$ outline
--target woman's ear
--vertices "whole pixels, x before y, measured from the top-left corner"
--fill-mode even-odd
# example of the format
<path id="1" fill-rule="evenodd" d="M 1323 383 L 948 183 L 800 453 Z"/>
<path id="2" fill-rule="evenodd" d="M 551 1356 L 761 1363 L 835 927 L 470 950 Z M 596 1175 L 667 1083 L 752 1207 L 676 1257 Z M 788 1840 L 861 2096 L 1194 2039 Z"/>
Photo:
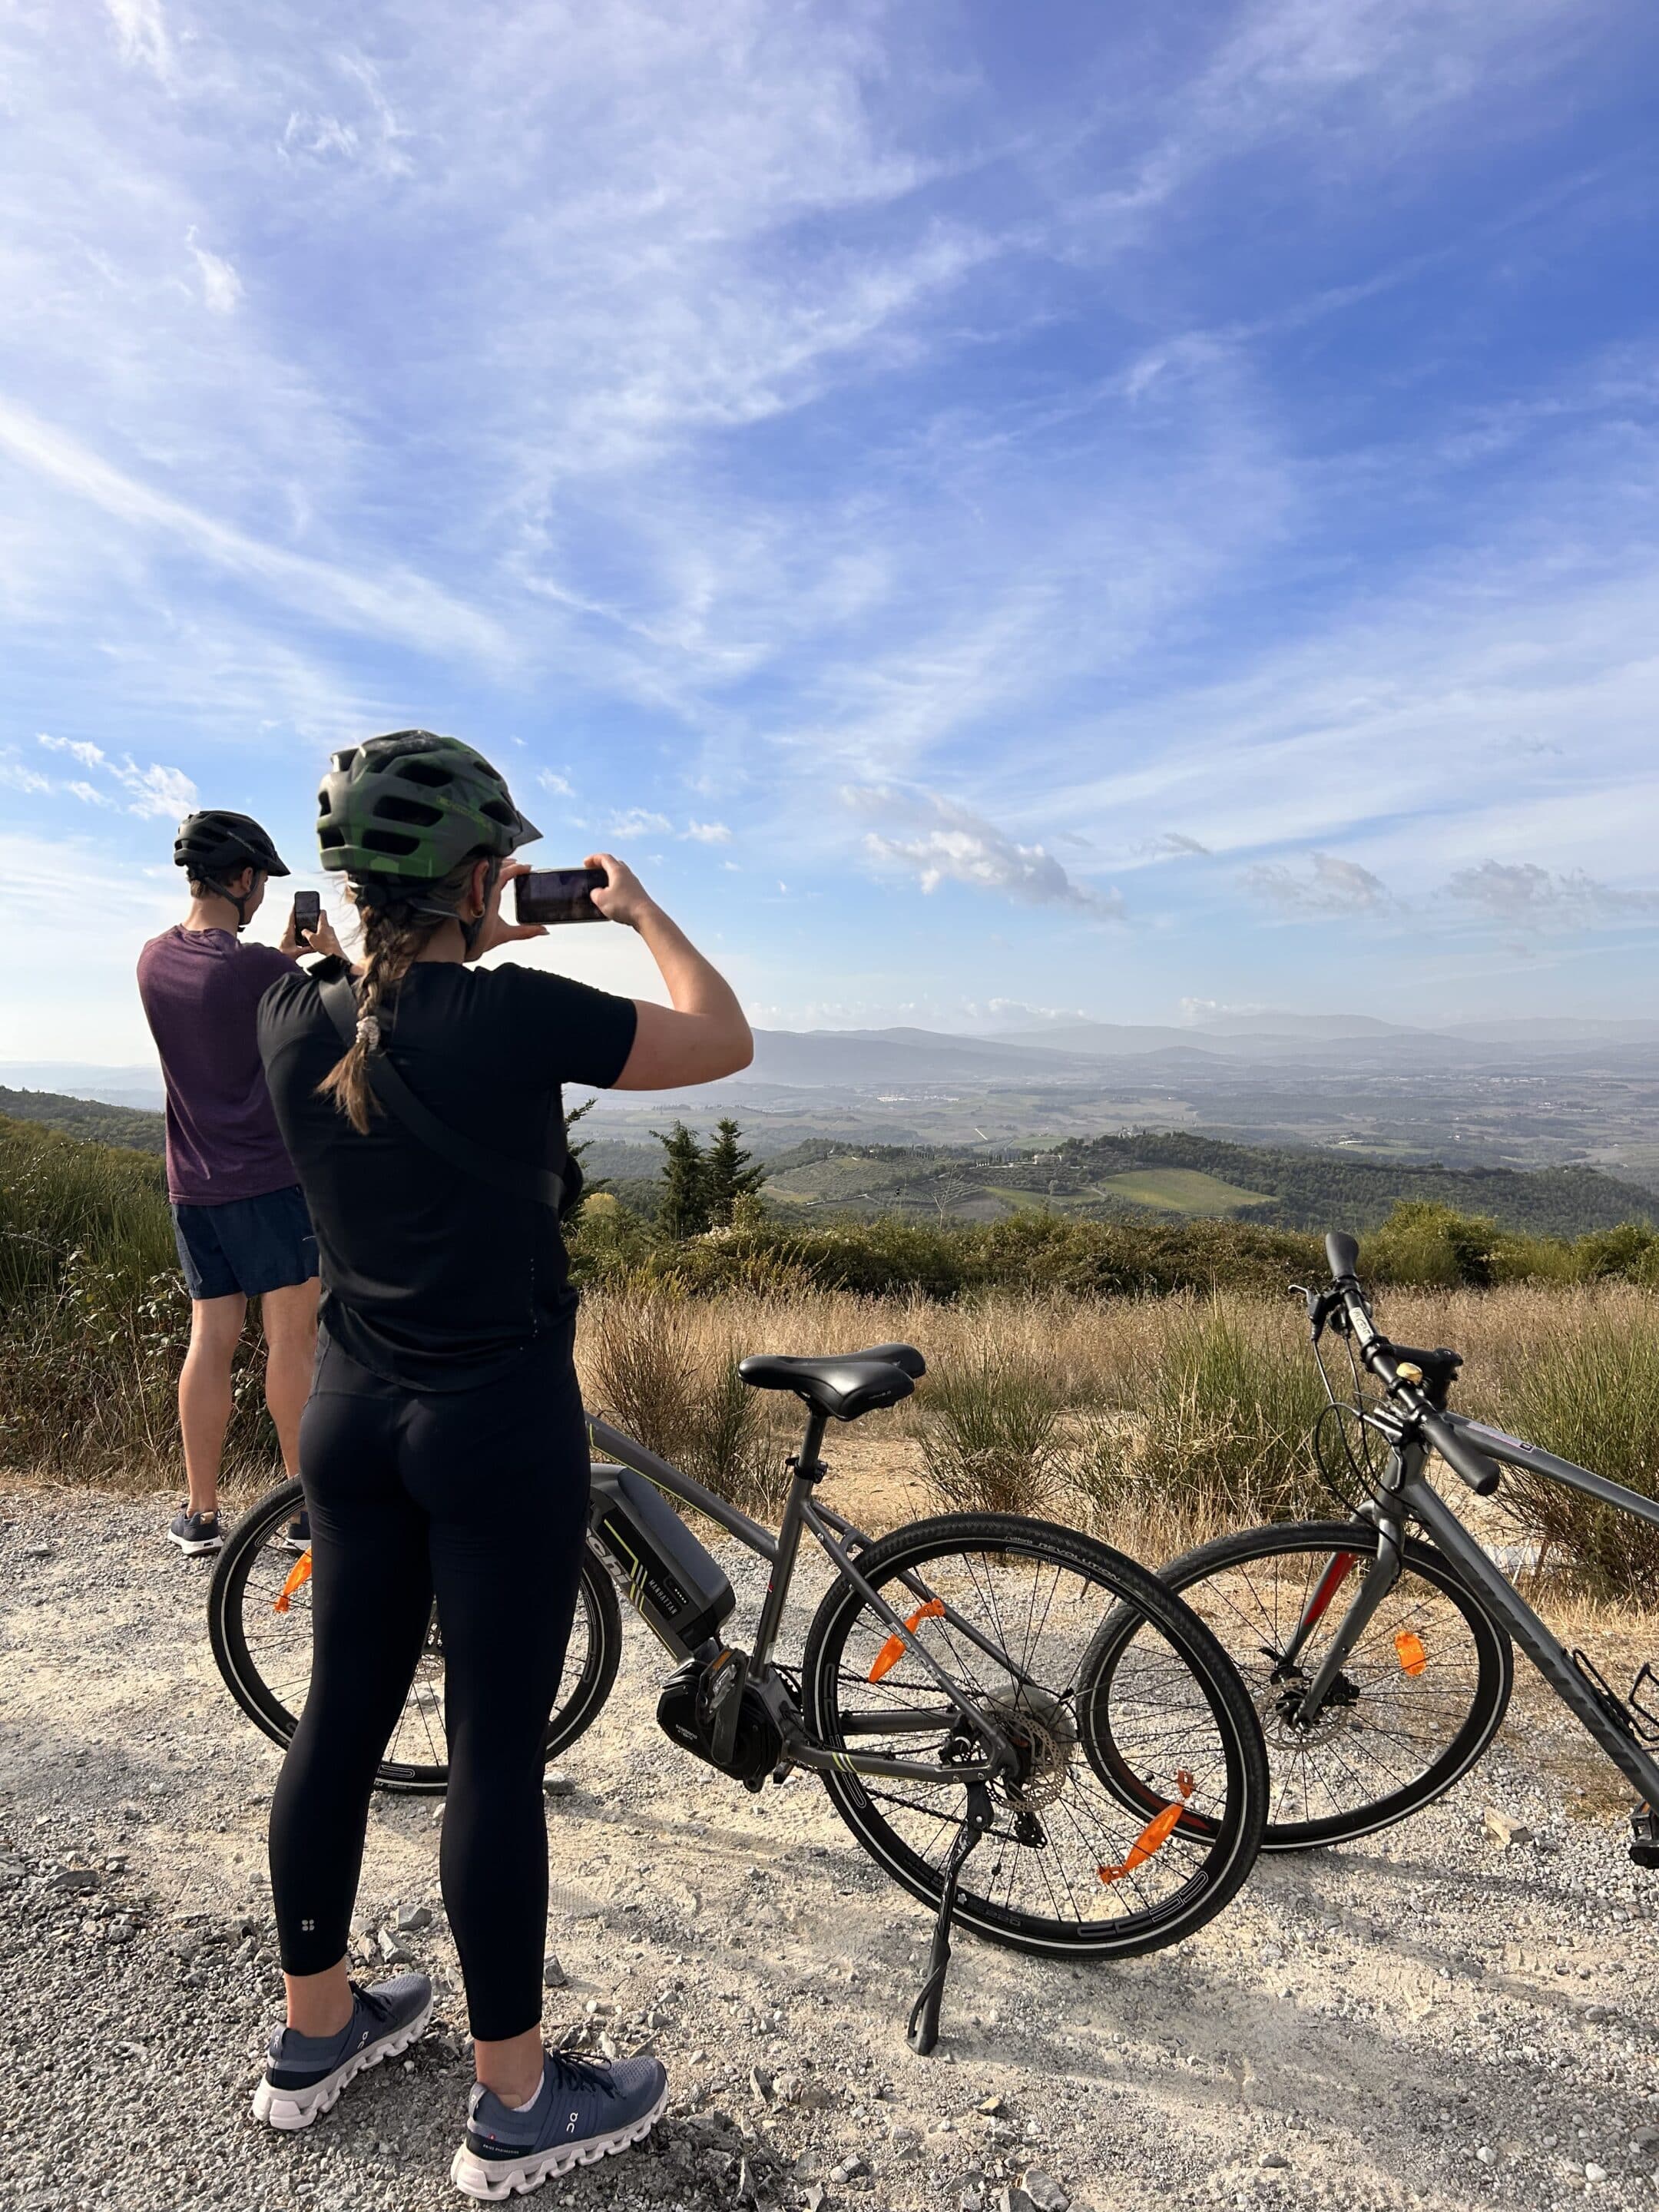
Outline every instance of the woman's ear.
<path id="1" fill-rule="evenodd" d="M 490 885 L 490 862 L 486 860 L 477 863 L 472 874 L 470 892 L 471 917 L 475 919 L 483 917 L 488 911 Z"/>

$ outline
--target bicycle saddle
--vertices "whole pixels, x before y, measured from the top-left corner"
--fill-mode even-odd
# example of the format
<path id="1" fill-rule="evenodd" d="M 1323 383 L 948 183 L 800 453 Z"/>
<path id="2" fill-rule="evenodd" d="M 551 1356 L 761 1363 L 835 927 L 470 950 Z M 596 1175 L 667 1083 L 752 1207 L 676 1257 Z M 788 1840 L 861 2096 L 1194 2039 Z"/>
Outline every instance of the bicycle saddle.
<path id="1" fill-rule="evenodd" d="M 894 1345 L 847 1355 L 812 1358 L 777 1355 L 752 1355 L 738 1363 L 738 1373 L 744 1382 L 757 1389 L 793 1391 L 817 1412 L 845 1423 L 870 1410 L 895 1404 L 914 1391 L 913 1374 L 925 1371 L 925 1362 L 911 1347 Z M 900 1354 L 906 1355 L 907 1365 L 898 1364 Z"/>

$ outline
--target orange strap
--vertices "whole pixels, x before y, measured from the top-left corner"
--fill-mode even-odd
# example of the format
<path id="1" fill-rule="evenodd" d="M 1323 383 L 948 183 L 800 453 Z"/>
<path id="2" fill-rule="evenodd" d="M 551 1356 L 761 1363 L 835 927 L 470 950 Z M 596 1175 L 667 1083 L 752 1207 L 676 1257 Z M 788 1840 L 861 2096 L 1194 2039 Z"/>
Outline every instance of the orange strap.
<path id="1" fill-rule="evenodd" d="M 290 1608 L 293 1595 L 310 1577 L 312 1572 L 312 1553 L 308 1547 L 301 1555 L 289 1572 L 279 1595 L 273 1602 L 273 1612 L 287 1613 Z"/>
<path id="2" fill-rule="evenodd" d="M 913 1635 L 925 1619 L 943 1617 L 946 1608 L 942 1600 L 935 1598 L 927 1601 L 910 1615 L 906 1624 L 906 1635 L 895 1633 L 887 1638 L 866 1679 L 872 1683 L 881 1681 L 903 1656 L 908 1636 Z"/>

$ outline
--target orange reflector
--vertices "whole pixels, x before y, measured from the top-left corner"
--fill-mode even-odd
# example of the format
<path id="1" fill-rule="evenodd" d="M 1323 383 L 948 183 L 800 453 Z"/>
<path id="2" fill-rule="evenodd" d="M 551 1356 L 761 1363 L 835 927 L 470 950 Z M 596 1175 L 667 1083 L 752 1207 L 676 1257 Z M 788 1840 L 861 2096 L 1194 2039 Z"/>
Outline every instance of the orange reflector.
<path id="1" fill-rule="evenodd" d="M 896 1632 L 889 1637 L 878 1654 L 867 1678 L 871 1683 L 879 1682 L 898 1662 L 906 1650 L 906 1637 Z M 945 1610 L 945 1603 L 936 1597 L 926 1602 L 910 1615 L 906 1624 L 907 1633 L 913 1635 L 923 1620 L 944 1616 Z"/>
<path id="2" fill-rule="evenodd" d="M 1409 1676 L 1419 1676 L 1426 1668 L 1429 1658 L 1425 1646 L 1419 1637 L 1413 1632 L 1403 1631 L 1397 1633 L 1394 1640 L 1397 1656 L 1401 1670 Z"/>
<path id="3" fill-rule="evenodd" d="M 312 1553 L 308 1547 L 297 1560 L 289 1574 L 280 1594 L 273 1602 L 273 1611 L 284 1613 L 289 1610 L 293 1595 L 310 1577 L 312 1572 Z"/>
<path id="4" fill-rule="evenodd" d="M 1180 1822 L 1183 1808 L 1179 1802 L 1166 1806 L 1140 1832 L 1122 1863 L 1109 1867 L 1103 1864 L 1097 1866 L 1097 1874 L 1102 1884 L 1114 1883 L 1147 1863 L 1165 1844 Z"/>

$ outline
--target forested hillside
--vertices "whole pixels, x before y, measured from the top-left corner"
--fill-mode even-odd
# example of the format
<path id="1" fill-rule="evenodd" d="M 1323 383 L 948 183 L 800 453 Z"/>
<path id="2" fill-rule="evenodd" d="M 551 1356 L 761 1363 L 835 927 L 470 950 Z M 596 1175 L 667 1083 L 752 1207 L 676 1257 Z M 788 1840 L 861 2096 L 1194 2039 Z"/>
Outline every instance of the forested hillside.
<path id="1" fill-rule="evenodd" d="M 164 1116 L 159 1112 L 125 1107 L 46 1092 L 0 1087 L 0 1115 L 39 1123 L 82 1139 L 157 1153 L 164 1149 Z"/>

